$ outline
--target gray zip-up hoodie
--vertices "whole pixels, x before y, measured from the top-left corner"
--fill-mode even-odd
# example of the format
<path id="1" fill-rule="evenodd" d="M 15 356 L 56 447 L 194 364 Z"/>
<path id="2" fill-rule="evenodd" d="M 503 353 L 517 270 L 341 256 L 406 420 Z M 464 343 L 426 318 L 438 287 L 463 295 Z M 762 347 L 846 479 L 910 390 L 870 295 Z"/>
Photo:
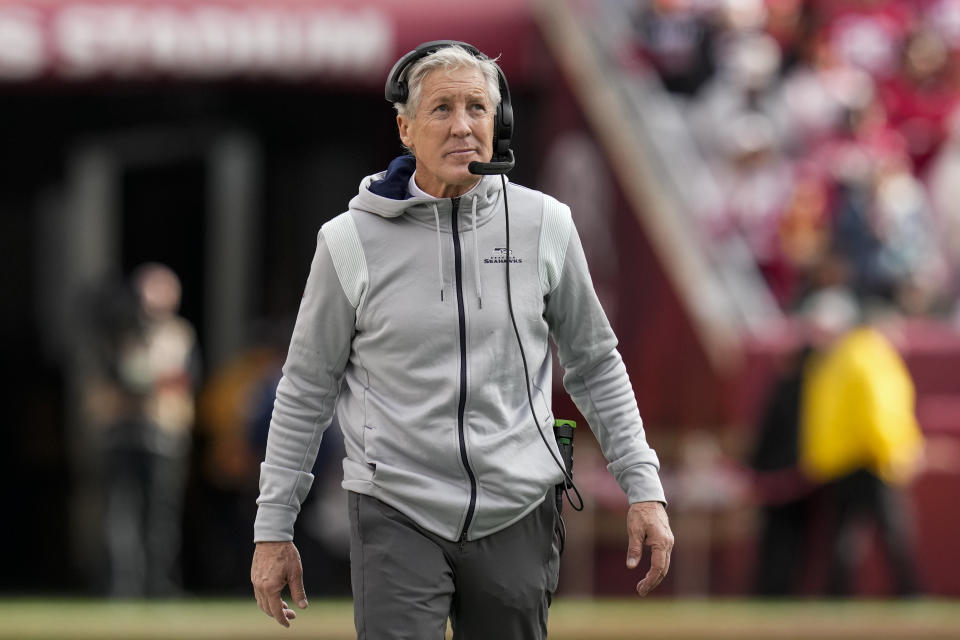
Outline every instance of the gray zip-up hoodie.
<path id="1" fill-rule="evenodd" d="M 336 411 L 345 442 L 343 488 L 375 497 L 403 512 L 420 526 L 448 540 L 477 539 L 507 527 L 534 509 L 562 475 L 536 430 L 538 425 L 559 459 L 552 431 L 550 335 L 556 342 L 565 385 L 598 439 L 611 471 L 631 501 L 664 500 L 655 453 L 646 442 L 635 398 L 611 329 L 593 289 L 582 249 L 567 206 L 539 192 L 508 183 L 511 255 L 505 251 L 504 194 L 499 177 L 485 177 L 468 193 L 452 200 L 410 196 L 406 187 L 414 168 L 413 157 L 395 159 L 388 171 L 365 178 L 348 211 L 323 225 L 278 389 L 261 476 L 254 540 L 292 540 L 295 518 L 312 482 L 311 470 L 322 435 Z M 509 259 L 513 307 L 528 362 L 537 426 L 529 409 L 522 364 L 508 312 L 504 262 Z"/>

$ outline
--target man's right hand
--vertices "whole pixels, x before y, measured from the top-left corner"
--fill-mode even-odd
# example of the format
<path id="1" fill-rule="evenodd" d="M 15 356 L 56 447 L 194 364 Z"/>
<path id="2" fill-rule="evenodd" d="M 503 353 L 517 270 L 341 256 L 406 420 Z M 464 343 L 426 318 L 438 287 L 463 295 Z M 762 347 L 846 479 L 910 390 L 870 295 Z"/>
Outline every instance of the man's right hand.
<path id="1" fill-rule="evenodd" d="M 302 565 L 299 553 L 293 542 L 257 542 L 251 568 L 251 579 L 258 605 L 263 612 L 276 619 L 278 623 L 286 627 L 290 627 L 290 621 L 296 617 L 296 613 L 281 599 L 283 589 L 288 586 L 293 600 L 299 608 L 304 609 L 308 604 L 303 583 Z"/>

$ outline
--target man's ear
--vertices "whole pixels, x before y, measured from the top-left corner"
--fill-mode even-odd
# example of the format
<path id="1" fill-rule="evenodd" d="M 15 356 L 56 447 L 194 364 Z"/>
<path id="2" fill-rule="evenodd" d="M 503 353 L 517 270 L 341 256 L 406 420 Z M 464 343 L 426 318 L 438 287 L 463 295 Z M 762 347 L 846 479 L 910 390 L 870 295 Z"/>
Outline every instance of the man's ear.
<path id="1" fill-rule="evenodd" d="M 404 146 L 405 146 L 413 151 L 412 144 L 411 145 L 412 139 L 410 135 L 410 120 L 408 117 L 397 114 L 397 125 L 400 139 Z"/>

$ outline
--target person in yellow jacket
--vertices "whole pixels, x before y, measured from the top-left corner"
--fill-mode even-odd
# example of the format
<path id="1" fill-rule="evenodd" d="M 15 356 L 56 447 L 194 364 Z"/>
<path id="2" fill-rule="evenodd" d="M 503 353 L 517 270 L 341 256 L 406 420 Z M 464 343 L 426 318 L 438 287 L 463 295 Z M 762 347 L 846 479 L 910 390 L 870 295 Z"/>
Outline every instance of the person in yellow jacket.
<path id="1" fill-rule="evenodd" d="M 876 327 L 860 326 L 848 332 L 833 347 L 814 357 L 807 369 L 801 451 L 803 468 L 811 478 L 822 482 L 831 481 L 862 468 L 870 471 L 887 483 L 901 485 L 913 478 L 921 458 L 923 439 L 914 412 L 914 385 L 903 360 L 888 339 Z"/>
<path id="2" fill-rule="evenodd" d="M 862 554 L 860 525 L 865 520 L 875 520 L 891 566 L 895 592 L 902 595 L 916 593 L 917 583 L 912 559 L 909 522 L 900 489 L 916 476 L 922 460 L 924 441 L 915 414 L 915 390 L 909 371 L 895 347 L 879 328 L 862 324 L 846 331 L 819 321 L 825 317 L 822 310 L 811 313 L 815 332 L 821 341 L 833 335 L 810 360 L 805 370 L 801 405 L 800 468 L 811 480 L 828 485 L 834 499 L 835 521 L 832 560 L 828 589 L 832 595 L 849 595 L 854 566 Z M 823 307 L 827 302 L 821 298 L 811 305 Z"/>

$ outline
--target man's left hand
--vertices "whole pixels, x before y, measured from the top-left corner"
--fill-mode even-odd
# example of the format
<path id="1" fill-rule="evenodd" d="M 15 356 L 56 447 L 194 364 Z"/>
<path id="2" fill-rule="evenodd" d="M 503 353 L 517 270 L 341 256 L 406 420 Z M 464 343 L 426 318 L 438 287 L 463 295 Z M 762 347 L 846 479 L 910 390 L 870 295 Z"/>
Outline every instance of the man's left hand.
<path id="1" fill-rule="evenodd" d="M 637 567 L 643 554 L 643 547 L 648 546 L 651 550 L 651 566 L 645 577 L 637 584 L 637 591 L 640 596 L 645 596 L 659 584 L 668 572 L 674 539 L 663 504 L 659 502 L 638 502 L 630 505 L 627 516 L 628 548 L 626 565 L 629 570 Z"/>

